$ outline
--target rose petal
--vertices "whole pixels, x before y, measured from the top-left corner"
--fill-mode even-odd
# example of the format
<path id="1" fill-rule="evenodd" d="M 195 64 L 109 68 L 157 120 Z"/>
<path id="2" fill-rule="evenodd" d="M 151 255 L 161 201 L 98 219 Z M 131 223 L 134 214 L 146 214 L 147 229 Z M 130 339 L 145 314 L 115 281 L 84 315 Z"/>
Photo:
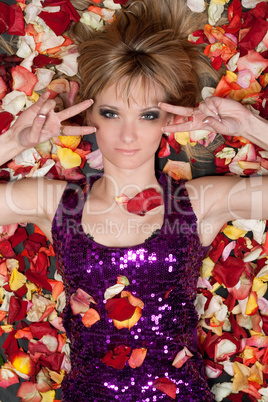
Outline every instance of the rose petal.
<path id="1" fill-rule="evenodd" d="M 154 381 L 152 386 L 157 389 L 161 391 L 170 397 L 170 398 L 175 399 L 176 397 L 176 393 L 177 387 L 175 383 L 167 378 L 163 377 L 161 378 L 159 378 Z"/>

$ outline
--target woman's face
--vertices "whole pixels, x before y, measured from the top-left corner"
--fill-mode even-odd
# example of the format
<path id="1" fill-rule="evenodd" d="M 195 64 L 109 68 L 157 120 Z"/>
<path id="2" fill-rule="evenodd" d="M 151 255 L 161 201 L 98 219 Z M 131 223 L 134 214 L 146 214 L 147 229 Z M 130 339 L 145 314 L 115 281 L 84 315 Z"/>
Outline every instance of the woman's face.
<path id="1" fill-rule="evenodd" d="M 145 96 L 141 86 L 137 83 L 133 88 L 130 99 L 126 100 L 121 94 L 121 83 L 119 86 L 113 85 L 103 91 L 97 96 L 88 116 L 91 125 L 93 125 L 97 128 L 96 137 L 98 145 L 103 155 L 104 167 L 109 163 L 121 169 L 134 169 L 146 163 L 154 162 L 154 156 L 160 142 L 162 134 L 161 128 L 169 122 L 171 122 L 170 115 L 163 111 L 158 107 L 158 103 L 165 100 L 163 89 L 154 85 L 150 89 L 150 93 Z"/>

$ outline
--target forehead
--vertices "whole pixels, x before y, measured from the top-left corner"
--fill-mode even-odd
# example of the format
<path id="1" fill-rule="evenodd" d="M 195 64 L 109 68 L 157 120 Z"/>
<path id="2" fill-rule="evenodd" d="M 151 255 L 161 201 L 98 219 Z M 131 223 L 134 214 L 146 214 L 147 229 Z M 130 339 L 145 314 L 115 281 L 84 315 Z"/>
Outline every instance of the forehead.
<path id="1" fill-rule="evenodd" d="M 145 80 L 139 79 L 129 83 L 126 79 L 121 79 L 118 83 L 114 84 L 103 90 L 96 97 L 96 102 L 115 103 L 127 103 L 129 107 L 138 106 L 143 108 L 151 106 L 157 106 L 159 102 L 165 100 L 165 94 L 163 88 L 156 84 L 151 80 L 147 79 Z"/>

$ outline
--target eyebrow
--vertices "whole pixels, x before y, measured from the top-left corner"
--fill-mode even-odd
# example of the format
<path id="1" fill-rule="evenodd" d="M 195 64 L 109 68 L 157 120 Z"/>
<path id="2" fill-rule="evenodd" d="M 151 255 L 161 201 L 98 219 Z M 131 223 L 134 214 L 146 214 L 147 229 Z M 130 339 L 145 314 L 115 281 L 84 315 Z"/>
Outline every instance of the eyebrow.
<path id="1" fill-rule="evenodd" d="M 157 105 L 151 105 L 153 106 L 149 106 L 143 109 L 141 109 L 141 112 L 144 112 L 152 109 L 156 109 L 160 110 L 159 106 Z M 101 105 L 100 104 L 99 108 L 104 108 L 106 107 L 117 111 L 120 109 L 117 107 L 112 105 L 108 105 L 105 104 Z"/>

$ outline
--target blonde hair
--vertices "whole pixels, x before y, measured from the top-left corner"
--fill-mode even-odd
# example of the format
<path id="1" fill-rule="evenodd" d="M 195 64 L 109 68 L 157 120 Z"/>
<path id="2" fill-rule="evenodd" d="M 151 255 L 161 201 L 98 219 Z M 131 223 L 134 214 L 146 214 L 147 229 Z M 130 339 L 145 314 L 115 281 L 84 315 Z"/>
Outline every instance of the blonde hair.
<path id="1" fill-rule="evenodd" d="M 130 95 L 132 84 L 140 78 L 146 93 L 151 82 L 163 88 L 165 95 L 165 101 L 173 104 L 185 106 L 194 106 L 200 99 L 200 90 L 204 85 L 204 80 L 209 76 L 218 79 L 217 75 L 210 66 L 201 48 L 189 43 L 187 39 L 189 33 L 198 28 L 200 21 L 200 15 L 197 16 L 189 10 L 184 0 L 131 0 L 118 14 L 114 22 L 106 25 L 101 31 L 94 31 L 78 23 L 73 26 L 72 37 L 78 44 L 78 74 L 80 81 L 80 95 L 81 99 L 95 98 L 97 94 L 111 85 L 120 82 L 123 78 L 125 83 L 124 90 L 128 99 Z M 79 5 L 74 4 L 78 8 L 83 9 L 83 2 L 79 1 Z"/>

